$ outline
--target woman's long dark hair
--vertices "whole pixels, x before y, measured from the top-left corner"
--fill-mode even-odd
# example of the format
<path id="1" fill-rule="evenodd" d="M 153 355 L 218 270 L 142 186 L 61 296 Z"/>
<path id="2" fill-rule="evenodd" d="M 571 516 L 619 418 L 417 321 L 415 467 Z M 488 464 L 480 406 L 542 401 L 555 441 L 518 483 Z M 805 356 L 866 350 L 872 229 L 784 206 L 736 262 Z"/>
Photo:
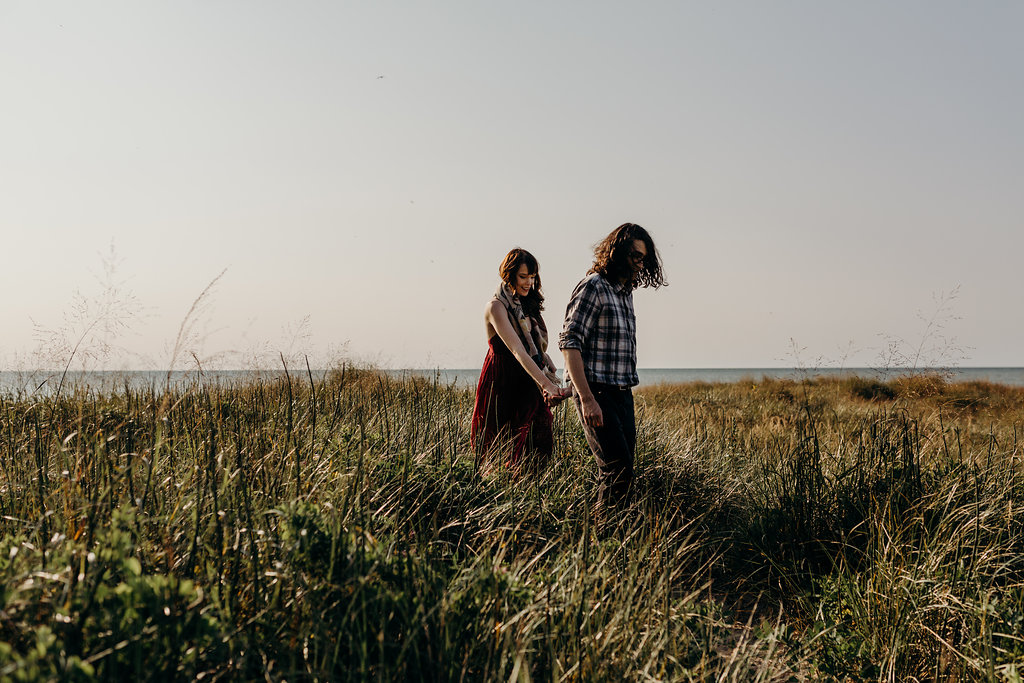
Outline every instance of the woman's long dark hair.
<path id="1" fill-rule="evenodd" d="M 668 284 L 664 277 L 660 256 L 649 233 L 641 226 L 631 223 L 624 223 L 613 231 L 594 248 L 595 260 L 589 273 L 599 273 L 612 283 L 631 278 L 632 271 L 628 261 L 633 248 L 633 240 L 643 240 L 647 251 L 642 270 L 629 283 L 631 288 L 644 287 L 652 287 L 657 288 Z"/>
<path id="2" fill-rule="evenodd" d="M 529 273 L 535 275 L 533 286 L 526 297 L 520 297 L 524 313 L 532 317 L 538 317 L 543 308 L 544 297 L 541 292 L 541 282 L 539 274 L 539 265 L 535 257 L 527 251 L 518 247 L 513 249 L 506 255 L 499 268 L 499 276 L 504 283 L 511 288 L 515 289 L 515 278 L 521 265 L 526 265 Z"/>

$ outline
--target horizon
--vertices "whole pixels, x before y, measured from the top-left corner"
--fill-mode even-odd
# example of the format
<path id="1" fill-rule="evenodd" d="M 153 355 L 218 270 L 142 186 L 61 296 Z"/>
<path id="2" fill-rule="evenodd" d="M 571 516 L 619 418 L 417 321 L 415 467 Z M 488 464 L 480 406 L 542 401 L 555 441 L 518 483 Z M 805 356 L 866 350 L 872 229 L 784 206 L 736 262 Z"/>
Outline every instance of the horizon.
<path id="1" fill-rule="evenodd" d="M 988 370 L 1024 370 L 1024 366 L 983 366 L 969 365 L 947 366 L 853 366 L 819 365 L 815 366 L 727 366 L 705 367 L 665 366 L 664 367 L 638 366 L 637 370 L 642 372 L 661 371 L 742 371 L 748 370 L 793 371 L 857 371 L 862 370 L 892 372 L 946 372 Z M 231 367 L 195 368 L 171 369 L 163 368 L 79 369 L 68 369 L 67 374 L 169 373 L 174 374 L 255 373 L 286 372 L 282 366 L 264 366 L 251 368 Z M 395 367 L 366 365 L 344 362 L 345 367 L 357 369 L 376 370 L 387 372 L 449 372 L 464 371 L 479 372 L 480 368 L 475 366 L 459 367 Z M 42 374 L 59 375 L 65 372 L 63 368 L 25 368 L 0 370 L 0 374 Z M 313 373 L 341 369 L 343 362 L 336 365 L 318 366 L 309 366 Z M 305 366 L 289 365 L 288 373 L 305 376 Z M 564 367 L 556 364 L 558 371 L 564 371 Z"/>

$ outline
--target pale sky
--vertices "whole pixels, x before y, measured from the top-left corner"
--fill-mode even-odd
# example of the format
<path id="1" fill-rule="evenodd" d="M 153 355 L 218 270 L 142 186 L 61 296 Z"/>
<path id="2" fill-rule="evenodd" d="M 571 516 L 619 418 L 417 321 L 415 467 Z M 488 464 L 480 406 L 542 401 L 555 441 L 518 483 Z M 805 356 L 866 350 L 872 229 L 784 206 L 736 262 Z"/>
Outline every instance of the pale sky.
<path id="1" fill-rule="evenodd" d="M 85 349 L 110 341 L 123 350 L 94 361 L 94 367 L 165 367 L 191 302 L 226 268 L 190 320 L 192 334 L 178 354 L 236 366 L 253 355 L 308 354 L 317 363 L 347 357 L 393 367 L 479 367 L 487 350 L 482 316 L 505 252 L 518 245 L 539 258 L 552 337 L 559 331 L 569 293 L 590 265 L 593 245 L 621 222 L 638 222 L 652 232 L 671 285 L 636 293 L 640 367 L 757 367 L 814 364 L 876 365 L 891 342 L 907 355 L 923 344 L 922 364 L 951 360 L 963 366 L 1024 366 L 1024 267 L 1024 3 L 1016 2 L 407 2 L 39 2 L 0 0 L 0 228 L 5 258 L 0 274 L 0 360 L 8 368 L 54 364 L 54 337 L 80 338 L 102 297 L 103 254 L 116 251 L 114 278 L 139 308 L 126 327 L 86 334 Z"/>

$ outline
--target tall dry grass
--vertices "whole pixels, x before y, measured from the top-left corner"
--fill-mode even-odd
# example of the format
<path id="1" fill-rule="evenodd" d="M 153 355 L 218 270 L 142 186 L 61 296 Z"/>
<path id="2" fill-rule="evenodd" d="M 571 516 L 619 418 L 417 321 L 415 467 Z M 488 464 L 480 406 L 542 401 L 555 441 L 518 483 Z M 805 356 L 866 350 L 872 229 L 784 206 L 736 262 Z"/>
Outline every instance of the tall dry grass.
<path id="1" fill-rule="evenodd" d="M 320 378 L 306 367 L 283 378 L 235 385 L 154 386 L 99 393 L 78 386 L 53 397 L 0 397 L 0 676 L 7 679 L 460 680 L 1015 680 L 1024 634 L 1020 446 L 1024 392 L 998 385 L 945 383 L 942 379 L 769 381 L 653 387 L 638 391 L 638 476 L 631 506 L 594 522 L 594 467 L 570 405 L 556 411 L 556 462 L 536 477 L 479 469 L 467 442 L 473 391 L 417 378 L 398 380 L 369 369 L 344 366 Z"/>

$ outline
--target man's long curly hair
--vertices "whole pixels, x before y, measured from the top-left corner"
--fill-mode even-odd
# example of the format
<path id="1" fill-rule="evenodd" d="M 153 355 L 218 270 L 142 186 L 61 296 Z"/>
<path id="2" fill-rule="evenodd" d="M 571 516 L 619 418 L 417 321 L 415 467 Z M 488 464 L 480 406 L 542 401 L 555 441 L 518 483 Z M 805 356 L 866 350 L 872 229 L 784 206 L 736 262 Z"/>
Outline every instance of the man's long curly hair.
<path id="1" fill-rule="evenodd" d="M 649 233 L 641 226 L 631 223 L 624 223 L 613 231 L 594 248 L 595 260 L 588 273 L 598 273 L 611 282 L 618 282 L 626 278 L 629 288 L 648 287 L 657 288 L 668 284 L 664 277 L 660 256 Z M 632 272 L 629 262 L 634 240 L 643 240 L 647 253 L 643 263 L 643 267 L 635 277 L 631 277 Z"/>
<path id="2" fill-rule="evenodd" d="M 521 303 L 525 314 L 531 317 L 538 317 L 543 309 L 544 296 L 541 291 L 541 282 L 539 274 L 539 264 L 537 260 L 530 252 L 517 247 L 511 250 L 506 256 L 499 267 L 499 276 L 503 283 L 514 290 L 516 275 L 522 265 L 527 265 L 527 272 L 535 275 L 533 286 L 526 297 L 521 297 Z"/>

